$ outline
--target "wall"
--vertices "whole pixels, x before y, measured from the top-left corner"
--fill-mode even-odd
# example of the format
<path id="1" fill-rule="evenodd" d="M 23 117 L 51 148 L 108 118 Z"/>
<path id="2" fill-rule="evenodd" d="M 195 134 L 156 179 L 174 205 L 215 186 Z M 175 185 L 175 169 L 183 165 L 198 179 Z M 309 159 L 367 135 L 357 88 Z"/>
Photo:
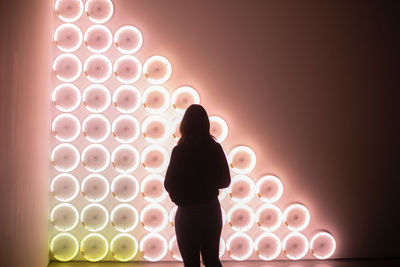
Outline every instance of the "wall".
<path id="1" fill-rule="evenodd" d="M 0 36 L 1 40 L 0 51 L 0 75 L 1 79 L 0 100 L 0 227 L 0 265 L 20 267 L 25 266 L 46 266 L 48 262 L 47 241 L 48 205 L 48 151 L 49 117 L 49 73 L 51 69 L 49 50 L 51 43 L 50 21 L 52 1 L 12 0 L 14 1 L 1 1 L 0 8 Z"/>

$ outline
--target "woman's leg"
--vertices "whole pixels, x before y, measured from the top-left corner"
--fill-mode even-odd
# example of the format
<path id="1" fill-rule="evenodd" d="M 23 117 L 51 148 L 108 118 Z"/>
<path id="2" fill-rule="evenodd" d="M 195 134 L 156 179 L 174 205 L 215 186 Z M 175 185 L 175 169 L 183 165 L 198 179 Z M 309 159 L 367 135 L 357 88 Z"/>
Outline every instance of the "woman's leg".
<path id="1" fill-rule="evenodd" d="M 203 262 L 206 267 L 222 267 L 221 263 L 219 259 L 219 245 L 221 233 L 222 225 L 222 216 L 220 206 L 218 202 L 214 207 L 208 210 L 207 213 L 203 215 L 202 226 L 201 244 L 200 247 Z"/>

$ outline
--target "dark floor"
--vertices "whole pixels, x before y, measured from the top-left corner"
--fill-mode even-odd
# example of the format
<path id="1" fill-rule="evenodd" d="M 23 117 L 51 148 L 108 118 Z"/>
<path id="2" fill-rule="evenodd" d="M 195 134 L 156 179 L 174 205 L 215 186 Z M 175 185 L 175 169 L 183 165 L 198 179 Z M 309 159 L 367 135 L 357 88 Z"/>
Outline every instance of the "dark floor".
<path id="1" fill-rule="evenodd" d="M 326 261 L 314 260 L 290 261 L 289 260 L 268 262 L 264 261 L 246 261 L 242 262 L 232 261 L 223 261 L 222 263 L 224 267 L 364 267 L 381 266 L 383 267 L 400 266 L 400 259 L 352 259 L 350 260 L 324 260 Z M 80 266 L 87 267 L 168 267 L 183 267 L 183 263 L 171 262 L 162 262 L 158 263 L 142 262 L 127 263 L 111 262 L 92 263 L 86 262 L 70 262 L 68 263 L 52 262 L 47 267 L 76 267 Z"/>

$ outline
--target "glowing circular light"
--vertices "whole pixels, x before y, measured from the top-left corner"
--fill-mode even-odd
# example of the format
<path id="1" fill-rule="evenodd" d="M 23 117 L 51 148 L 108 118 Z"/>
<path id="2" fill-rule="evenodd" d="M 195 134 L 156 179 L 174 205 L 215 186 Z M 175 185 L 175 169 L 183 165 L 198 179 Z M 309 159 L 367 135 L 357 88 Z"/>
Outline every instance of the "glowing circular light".
<path id="1" fill-rule="evenodd" d="M 87 58 L 84 64 L 84 73 L 88 80 L 94 83 L 102 83 L 108 80 L 110 77 L 112 73 L 112 64 L 110 60 L 105 56 L 104 55 L 96 54 L 97 55 L 92 55 Z"/>
<path id="2" fill-rule="evenodd" d="M 109 215 L 107 210 L 104 206 L 97 203 L 87 204 L 82 210 L 81 213 L 81 221 L 83 226 L 89 231 L 93 232 L 97 232 L 102 230 L 107 226 L 109 219 Z"/>
<path id="3" fill-rule="evenodd" d="M 50 243 L 50 251 L 53 257 L 58 260 L 64 262 L 69 261 L 76 257 L 77 254 L 79 250 L 79 244 L 77 240 L 72 234 L 68 233 L 60 233 L 53 237 L 53 238 Z"/>
<path id="4" fill-rule="evenodd" d="M 246 203 L 250 201 L 253 197 L 254 196 L 255 186 L 253 181 L 248 176 L 242 175 L 237 175 L 233 177 L 231 184 L 229 188 L 229 195 L 232 200 L 237 203 Z"/>
<path id="5" fill-rule="evenodd" d="M 232 259 L 240 261 L 244 260 L 250 257 L 253 251 L 254 246 L 253 241 L 248 235 L 242 232 L 236 232 L 229 237 L 226 245 L 228 254 Z"/>
<path id="6" fill-rule="evenodd" d="M 79 136 L 80 130 L 80 123 L 78 119 L 74 116 L 68 113 L 58 115 L 53 121 L 52 126 L 52 134 L 59 140 L 63 142 L 70 142 L 74 140 Z"/>
<path id="7" fill-rule="evenodd" d="M 106 26 L 102 25 L 93 25 L 86 30 L 84 38 L 84 43 L 88 50 L 94 53 L 103 53 L 109 49 L 111 47 L 112 43 L 112 34 L 111 32 Z"/>
<path id="8" fill-rule="evenodd" d="M 236 204 L 230 209 L 229 210 L 227 215 L 228 219 L 228 223 L 231 228 L 236 231 L 246 231 L 250 229 L 253 225 L 254 223 L 254 213 L 252 209 L 248 206 L 244 204 Z"/>
<path id="9" fill-rule="evenodd" d="M 226 216 L 227 217 L 225 210 L 221 207 L 222 222 L 223 226 L 226 224 L 226 218 L 227 220 Z"/>
<path id="10" fill-rule="evenodd" d="M 110 156 L 108 150 L 102 145 L 96 144 L 92 144 L 88 146 L 83 150 L 81 158 L 82 158 L 82 163 L 85 168 L 92 172 L 100 172 L 106 169 L 110 161 Z"/>
<path id="11" fill-rule="evenodd" d="M 61 54 L 54 60 L 53 67 L 53 71 L 58 79 L 61 81 L 66 82 L 72 82 L 78 79 L 82 71 L 82 64 L 80 60 L 76 55 L 70 54 Z"/>
<path id="12" fill-rule="evenodd" d="M 309 224 L 310 220 L 310 214 L 308 210 L 304 205 L 295 203 L 297 204 L 292 204 L 286 208 L 284 212 L 283 213 L 283 220 L 288 229 L 292 231 L 301 231 L 305 229 Z"/>
<path id="13" fill-rule="evenodd" d="M 51 183 L 50 190 L 52 194 L 58 201 L 67 202 L 68 202 L 74 199 L 78 195 L 79 191 L 79 183 L 76 178 L 72 175 L 68 173 L 61 173 L 54 177 L 54 178 Z"/>
<path id="14" fill-rule="evenodd" d="M 166 82 L 171 76 L 172 72 L 172 66 L 170 62 L 164 57 L 162 56 L 152 56 L 146 60 L 143 67 L 143 71 L 144 75 L 150 83 L 155 84 L 162 84 Z"/>
<path id="15" fill-rule="evenodd" d="M 136 87 L 129 85 L 123 85 L 119 87 L 118 87 L 114 93 L 113 96 L 113 103 L 114 105 L 118 110 L 119 111 L 123 113 L 132 113 L 136 111 L 140 106 L 141 102 L 141 97 L 140 93 Z"/>
<path id="16" fill-rule="evenodd" d="M 152 86 L 146 89 L 143 94 L 142 97 L 142 101 L 145 108 L 147 112 L 154 114 L 160 114 L 165 112 L 168 108 L 170 104 L 170 99 L 168 91 L 167 91 L 164 87 L 160 86 L 155 85 L 157 86 Z"/>
<path id="17" fill-rule="evenodd" d="M 55 30 L 53 42 L 58 49 L 64 52 L 73 52 L 75 51 L 81 46 L 83 37 L 82 38 L 82 33 L 78 27 L 76 25 L 67 23 L 69 24 L 63 24 L 61 25 Z"/>
<path id="18" fill-rule="evenodd" d="M 63 112 L 70 112 L 76 109 L 79 105 L 81 101 L 81 94 L 79 90 L 75 85 L 71 84 L 64 83 L 59 85 L 53 90 L 52 97 L 52 101 L 58 110 L 59 110 Z"/>
<path id="19" fill-rule="evenodd" d="M 83 93 L 83 104 L 89 111 L 94 113 L 98 113 L 102 112 L 106 110 L 110 104 L 111 100 L 111 96 L 108 89 L 104 86 L 100 84 L 93 84 L 89 86 L 88 86 Z"/>
<path id="20" fill-rule="evenodd" d="M 180 127 L 180 124 L 183 118 L 183 115 L 180 115 L 176 117 L 172 120 L 171 126 L 169 132 L 171 133 L 174 140 L 177 141 L 180 139 L 181 135 L 179 127 Z"/>
<path id="21" fill-rule="evenodd" d="M 272 204 L 263 204 L 256 212 L 256 216 L 257 224 L 262 230 L 267 231 L 273 231 L 277 230 L 280 226 L 282 222 L 282 213 L 280 209 L 274 205 Z"/>
<path id="22" fill-rule="evenodd" d="M 290 232 L 282 241 L 282 246 L 283 254 L 288 258 L 292 260 L 297 260 L 302 258 L 306 255 L 309 246 L 308 241 L 305 236 L 301 233 L 297 232 Z"/>
<path id="23" fill-rule="evenodd" d="M 238 146 L 231 150 L 231 151 L 228 155 L 228 162 L 233 171 L 239 174 L 246 174 L 252 171 L 254 168 L 256 164 L 256 156 L 252 149 L 246 146 Z"/>
<path id="24" fill-rule="evenodd" d="M 89 201 L 94 202 L 100 202 L 104 200 L 107 196 L 110 190 L 108 181 L 107 181 L 105 177 L 99 174 L 89 174 L 82 182 L 81 188 L 83 196 Z"/>
<path id="25" fill-rule="evenodd" d="M 169 244 L 169 251 L 172 257 L 177 260 L 179 261 L 183 261 L 182 256 L 181 256 L 177 242 L 176 235 L 175 235 L 170 239 Z"/>
<path id="26" fill-rule="evenodd" d="M 226 196 L 228 194 L 229 188 L 222 188 L 224 189 L 219 189 L 219 193 L 218 197 L 219 201 L 223 200 Z"/>
<path id="27" fill-rule="evenodd" d="M 219 246 L 219 257 L 220 259 L 223 255 L 225 251 L 226 247 L 225 242 L 221 236 Z"/>
<path id="28" fill-rule="evenodd" d="M 137 225 L 138 224 L 139 216 L 137 210 L 131 205 L 125 204 L 121 204 L 117 206 L 116 206 L 111 213 L 111 223 L 118 231 L 123 232 L 129 232 L 133 230 Z"/>
<path id="29" fill-rule="evenodd" d="M 166 190 L 164 188 L 164 177 L 158 174 L 151 174 L 148 176 L 142 181 L 141 186 L 141 193 L 144 198 L 148 201 L 153 203 L 157 203 L 163 201 L 166 197 L 168 194 Z"/>
<path id="30" fill-rule="evenodd" d="M 279 256 L 279 255 L 281 251 L 281 242 L 279 238 L 274 234 L 273 233 L 265 232 L 260 235 L 255 241 L 255 251 L 259 258 L 263 260 L 269 261 L 274 259 Z"/>
<path id="31" fill-rule="evenodd" d="M 171 210 L 169 214 L 169 221 L 172 227 L 173 226 L 175 225 L 175 218 L 177 210 L 178 207 L 176 206 L 174 206 Z"/>
<path id="32" fill-rule="evenodd" d="M 131 143 L 135 141 L 138 137 L 140 133 L 140 125 L 136 118 L 130 115 L 122 115 L 120 116 L 114 120 L 112 127 L 113 136 L 115 137 L 118 142 L 123 143 Z"/>
<path id="33" fill-rule="evenodd" d="M 85 14 L 88 16 L 89 20 L 95 23 L 104 23 L 108 21 L 112 16 L 114 11 L 114 7 L 112 1 L 110 0 L 89 0 L 86 2 L 85 9 Z"/>
<path id="34" fill-rule="evenodd" d="M 77 209 L 72 205 L 68 203 L 63 203 L 56 205 L 52 210 L 50 216 L 50 220 L 51 222 L 54 226 L 56 230 L 61 231 L 69 231 L 75 228 L 77 225 L 79 221 L 79 215 Z"/>
<path id="35" fill-rule="evenodd" d="M 330 233 L 326 232 L 318 232 L 318 233 L 314 235 L 311 239 L 310 244 L 310 251 L 313 256 L 319 259 L 326 259 L 332 256 L 336 248 L 336 243 L 334 238 Z"/>
<path id="36" fill-rule="evenodd" d="M 122 144 L 117 147 L 113 152 L 111 158 L 112 164 L 113 166 L 118 172 L 123 173 L 128 173 L 134 171 L 138 166 L 140 162 L 140 157 L 138 152 L 133 146 L 126 144 Z"/>
<path id="37" fill-rule="evenodd" d="M 80 18 L 83 13 L 84 9 L 82 0 L 57 0 L 55 4 L 55 12 L 56 14 L 62 21 L 67 22 L 71 22 L 75 21 Z"/>
<path id="38" fill-rule="evenodd" d="M 105 258 L 108 252 L 109 247 L 108 243 L 106 239 L 103 235 L 96 233 L 92 233 L 87 235 L 82 239 L 80 246 L 81 252 L 84 258 L 89 261 L 94 262 L 100 261 L 101 260 Z"/>
<path id="39" fill-rule="evenodd" d="M 141 225 L 148 231 L 151 232 L 158 232 L 164 229 L 168 223 L 168 214 L 164 207 L 163 207 L 159 204 L 152 204 L 148 205 L 141 211 L 140 216 Z"/>
<path id="40" fill-rule="evenodd" d="M 123 83 L 133 83 L 137 81 L 140 77 L 142 70 L 142 66 L 140 62 L 136 57 L 129 55 L 123 55 L 116 60 L 114 64 L 114 74 L 119 81 Z"/>
<path id="41" fill-rule="evenodd" d="M 280 179 L 273 175 L 265 175 L 258 180 L 256 184 L 256 195 L 263 201 L 268 203 L 272 203 L 278 201 L 281 197 L 283 193 L 283 185 Z"/>
<path id="42" fill-rule="evenodd" d="M 210 125 L 210 132 L 217 140 L 217 142 L 221 143 L 226 140 L 228 133 L 228 128 L 227 124 L 221 117 L 215 116 L 211 116 L 209 117 Z"/>
<path id="43" fill-rule="evenodd" d="M 111 185 L 111 190 L 112 194 L 118 201 L 123 202 L 129 202 L 133 200 L 138 194 L 139 190 L 139 184 L 136 178 L 131 175 L 127 174 L 119 174 L 113 181 Z"/>
<path id="44" fill-rule="evenodd" d="M 168 250 L 168 245 L 166 240 L 163 236 L 158 233 L 148 233 L 140 242 L 140 251 L 143 256 L 146 260 L 154 262 L 157 261 L 161 260 L 166 254 Z"/>
<path id="45" fill-rule="evenodd" d="M 160 173 L 166 169 L 168 164 L 169 158 L 169 154 L 167 150 L 162 146 L 160 145 L 149 145 L 142 151 L 141 158 L 142 166 L 148 171 L 152 173 Z"/>
<path id="46" fill-rule="evenodd" d="M 116 32 L 114 36 L 114 44 L 121 53 L 128 54 L 132 54 L 137 52 L 141 47 L 143 42 L 143 38 L 141 33 L 139 29 L 133 26 L 127 25 L 119 28 Z"/>
<path id="47" fill-rule="evenodd" d="M 70 144 L 58 144 L 53 150 L 51 154 L 51 162 L 55 168 L 59 171 L 64 172 L 69 172 L 73 170 L 78 166 L 79 162 L 79 152 L 76 147 Z"/>
<path id="48" fill-rule="evenodd" d="M 142 126 L 141 127 L 142 133 L 146 140 L 150 143 L 160 143 L 164 141 L 168 136 L 168 126 L 167 128 L 168 123 L 166 119 L 160 115 L 150 115 L 142 122 Z"/>
<path id="49" fill-rule="evenodd" d="M 83 135 L 91 142 L 98 143 L 102 142 L 106 140 L 110 134 L 110 124 L 108 120 L 102 115 L 97 114 L 94 114 L 90 115 L 83 121 L 82 130 Z"/>
<path id="50" fill-rule="evenodd" d="M 111 253 L 113 256 L 115 258 L 119 261 L 124 262 L 129 261 L 135 257 L 138 251 L 138 243 L 136 239 L 131 235 L 126 233 L 120 233 L 115 236 L 112 240 L 110 244 L 110 249 Z"/>
<path id="51" fill-rule="evenodd" d="M 178 88 L 172 93 L 171 99 L 171 103 L 174 110 L 181 114 L 183 114 L 188 107 L 193 104 L 200 104 L 200 97 L 196 90 L 194 88 L 187 86 L 183 86 Z"/>

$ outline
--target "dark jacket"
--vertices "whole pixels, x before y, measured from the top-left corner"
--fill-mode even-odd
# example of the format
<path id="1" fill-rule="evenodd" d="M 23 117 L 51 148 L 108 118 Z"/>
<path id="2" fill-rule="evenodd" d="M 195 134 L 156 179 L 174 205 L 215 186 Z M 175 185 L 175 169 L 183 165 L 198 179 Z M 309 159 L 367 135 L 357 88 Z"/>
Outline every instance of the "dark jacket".
<path id="1" fill-rule="evenodd" d="M 218 196 L 219 190 L 217 189 L 228 187 L 231 181 L 229 169 L 224 152 L 220 144 L 212 140 L 207 141 L 186 143 L 177 144 L 172 151 L 169 166 L 166 173 L 164 184 L 165 188 L 168 192 L 172 201 L 179 206 L 187 206 L 206 203 L 215 200 Z"/>

